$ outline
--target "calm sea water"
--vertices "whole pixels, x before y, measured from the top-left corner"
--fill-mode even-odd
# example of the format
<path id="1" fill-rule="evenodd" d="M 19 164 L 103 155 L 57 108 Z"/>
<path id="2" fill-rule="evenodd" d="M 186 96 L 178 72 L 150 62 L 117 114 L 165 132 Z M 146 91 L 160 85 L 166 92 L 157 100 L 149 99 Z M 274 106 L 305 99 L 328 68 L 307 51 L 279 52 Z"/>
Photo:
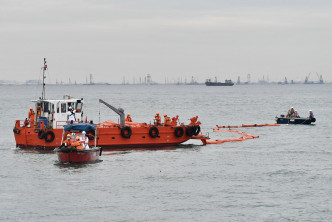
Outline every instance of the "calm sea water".
<path id="1" fill-rule="evenodd" d="M 103 105 L 97 103 L 100 98 L 131 113 L 134 121 L 151 122 L 156 111 L 174 116 L 179 114 L 181 122 L 187 123 L 190 117 L 197 115 L 202 123 L 202 130 L 214 139 L 240 137 L 229 133 L 211 132 L 215 125 L 230 125 L 264 123 L 274 123 L 274 116 L 284 113 L 292 106 L 303 116 L 307 116 L 309 108 L 313 110 L 317 120 L 316 125 L 284 125 L 277 127 L 239 128 L 245 132 L 260 136 L 257 140 L 202 146 L 200 141 L 190 141 L 182 145 L 161 150 L 137 150 L 117 152 L 104 152 L 99 163 L 82 165 L 63 165 L 58 163 L 56 155 L 50 152 L 16 149 L 12 130 L 15 119 L 25 119 L 32 100 L 40 96 L 41 92 L 40 88 L 35 86 L 0 86 L 1 135 L 0 146 L 1 157 L 0 166 L 0 220 L 9 221 L 261 221 L 332 221 L 332 126 L 332 86 L 326 85 L 265 85 L 222 87 L 188 86 L 79 86 L 47 86 L 46 98 L 58 98 L 66 94 L 85 99 L 85 113 L 95 122 L 107 120 L 117 121 L 118 117 Z"/>

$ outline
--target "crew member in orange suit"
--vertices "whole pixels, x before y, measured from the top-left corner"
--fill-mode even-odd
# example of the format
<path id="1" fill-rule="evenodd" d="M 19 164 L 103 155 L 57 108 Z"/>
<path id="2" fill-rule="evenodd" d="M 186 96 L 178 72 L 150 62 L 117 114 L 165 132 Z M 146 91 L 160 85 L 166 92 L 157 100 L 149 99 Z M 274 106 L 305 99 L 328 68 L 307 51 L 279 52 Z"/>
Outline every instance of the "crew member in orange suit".
<path id="1" fill-rule="evenodd" d="M 130 122 L 132 122 L 131 114 L 129 113 L 128 112 L 126 119 L 125 117 L 125 121 Z"/>
<path id="2" fill-rule="evenodd" d="M 161 125 L 161 117 L 159 116 L 159 112 L 156 112 L 156 114 L 154 118 L 155 124 L 156 125 Z"/>
<path id="3" fill-rule="evenodd" d="M 28 116 L 30 123 L 30 127 L 33 127 L 34 126 L 35 118 L 35 112 L 34 112 L 32 107 L 30 107 L 30 112 L 29 110 Z"/>
<path id="4" fill-rule="evenodd" d="M 177 121 L 179 116 L 177 115 L 176 117 L 172 117 L 172 120 L 171 125 L 176 126 L 177 125 Z"/>
<path id="5" fill-rule="evenodd" d="M 164 125 L 167 126 L 171 125 L 171 121 L 170 117 L 167 116 L 167 114 L 164 114 Z"/>
<path id="6" fill-rule="evenodd" d="M 82 146 L 83 141 L 80 141 L 80 136 L 76 136 L 76 141 L 71 144 L 71 146 L 73 146 L 77 148 L 75 149 L 82 150 L 83 148 L 83 144 Z"/>
<path id="7" fill-rule="evenodd" d="M 67 139 L 63 141 L 63 146 L 67 147 L 71 147 L 71 143 L 72 143 L 71 139 L 71 135 L 69 134 L 67 134 Z"/>

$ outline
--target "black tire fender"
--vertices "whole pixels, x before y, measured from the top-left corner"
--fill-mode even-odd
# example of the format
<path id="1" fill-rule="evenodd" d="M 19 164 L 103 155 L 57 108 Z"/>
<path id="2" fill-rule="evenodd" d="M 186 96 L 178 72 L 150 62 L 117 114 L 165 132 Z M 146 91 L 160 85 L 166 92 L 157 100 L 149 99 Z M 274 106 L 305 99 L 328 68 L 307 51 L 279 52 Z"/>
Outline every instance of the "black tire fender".
<path id="1" fill-rule="evenodd" d="M 39 130 L 38 135 L 39 140 L 40 139 L 44 139 L 45 135 L 45 134 L 44 130 Z"/>
<path id="2" fill-rule="evenodd" d="M 193 136 L 195 132 L 195 128 L 192 126 L 187 126 L 186 129 L 186 135 L 190 137 L 192 137 Z"/>
<path id="3" fill-rule="evenodd" d="M 184 129 L 181 127 L 177 127 L 174 132 L 175 136 L 179 138 L 183 136 L 184 134 Z"/>
<path id="4" fill-rule="evenodd" d="M 201 130 L 199 125 L 198 124 L 195 128 L 195 130 L 194 135 L 196 136 L 200 133 L 200 129 Z"/>
<path id="5" fill-rule="evenodd" d="M 154 126 L 150 128 L 149 131 L 149 135 L 153 138 L 155 138 L 159 136 L 159 131 L 157 127 Z"/>
<path id="6" fill-rule="evenodd" d="M 47 131 L 44 135 L 45 141 L 47 142 L 51 142 L 55 139 L 55 135 L 53 131 Z"/>
<path id="7" fill-rule="evenodd" d="M 126 138 L 130 138 L 132 134 L 132 131 L 130 127 L 128 126 L 126 126 L 121 129 L 121 133 L 122 137 Z"/>
<path id="8" fill-rule="evenodd" d="M 16 128 L 14 128 L 13 131 L 15 134 L 20 134 L 20 130 Z"/>

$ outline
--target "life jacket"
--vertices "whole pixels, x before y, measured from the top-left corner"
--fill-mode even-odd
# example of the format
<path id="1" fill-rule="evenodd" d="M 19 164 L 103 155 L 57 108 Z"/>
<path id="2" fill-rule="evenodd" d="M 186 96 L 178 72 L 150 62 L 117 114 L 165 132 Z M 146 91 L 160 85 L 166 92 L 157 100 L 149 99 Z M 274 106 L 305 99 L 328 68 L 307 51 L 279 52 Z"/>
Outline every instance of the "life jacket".
<path id="1" fill-rule="evenodd" d="M 128 117 L 128 115 L 125 119 L 125 121 L 129 122 L 133 122 L 132 121 L 131 117 Z"/>
<path id="2" fill-rule="evenodd" d="M 155 121 L 157 125 L 160 125 L 161 123 L 161 116 L 157 115 L 159 116 L 156 115 L 155 117 Z"/>
<path id="3" fill-rule="evenodd" d="M 37 109 L 37 116 L 40 117 L 41 115 L 41 111 L 43 110 L 42 107 L 38 106 Z"/>
<path id="4" fill-rule="evenodd" d="M 164 119 L 164 123 L 167 127 L 167 125 L 171 125 L 171 122 L 170 117 L 166 116 Z"/>
<path id="5" fill-rule="evenodd" d="M 293 112 L 290 110 L 289 110 L 286 116 L 287 117 L 294 117 L 294 112 Z"/>
<path id="6" fill-rule="evenodd" d="M 31 118 L 31 117 L 34 118 L 35 112 L 32 110 L 30 110 L 28 114 L 28 117 Z"/>
<path id="7" fill-rule="evenodd" d="M 176 117 L 172 117 L 172 120 L 171 125 L 176 126 L 177 125 L 178 115 Z"/>
<path id="8" fill-rule="evenodd" d="M 195 125 L 196 121 L 197 123 L 198 116 L 190 118 L 190 122 L 191 121 L 190 125 Z"/>
<path id="9" fill-rule="evenodd" d="M 30 120 L 30 126 L 32 127 L 34 125 L 35 119 L 35 112 L 32 110 L 31 110 L 28 115 Z"/>
<path id="10" fill-rule="evenodd" d="M 69 147 L 71 146 L 71 140 L 65 140 L 64 139 L 63 144 L 67 144 L 64 146 Z"/>
<path id="11" fill-rule="evenodd" d="M 83 145 L 81 144 L 84 142 L 80 141 L 76 141 L 71 144 L 71 146 L 77 147 L 75 148 L 79 150 L 83 149 Z"/>

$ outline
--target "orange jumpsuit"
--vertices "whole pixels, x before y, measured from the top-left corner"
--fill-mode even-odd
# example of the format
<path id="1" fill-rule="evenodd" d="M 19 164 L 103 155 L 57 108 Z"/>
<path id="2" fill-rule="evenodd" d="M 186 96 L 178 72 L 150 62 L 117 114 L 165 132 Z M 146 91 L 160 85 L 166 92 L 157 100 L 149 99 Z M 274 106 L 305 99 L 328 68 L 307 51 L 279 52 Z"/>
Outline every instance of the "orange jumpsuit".
<path id="1" fill-rule="evenodd" d="M 28 114 L 28 115 L 30 122 L 30 127 L 34 126 L 35 116 L 35 112 L 32 110 L 30 110 Z"/>
<path id="2" fill-rule="evenodd" d="M 191 122 L 190 125 L 196 125 L 196 124 L 198 117 L 197 115 L 196 117 L 194 117 L 190 118 Z"/>
<path id="3" fill-rule="evenodd" d="M 69 139 L 65 140 L 64 139 L 63 144 L 67 144 L 64 146 L 68 147 L 71 147 L 71 140 L 70 139 L 68 140 Z"/>
<path id="4" fill-rule="evenodd" d="M 161 117 L 158 115 L 156 115 L 154 119 L 155 121 L 156 126 L 157 125 L 161 125 Z"/>
<path id="5" fill-rule="evenodd" d="M 83 149 L 83 144 L 82 146 L 83 141 L 76 141 L 72 143 L 71 142 L 71 146 L 73 146 L 77 148 L 79 150 Z"/>
<path id="6" fill-rule="evenodd" d="M 37 116 L 40 117 L 41 115 L 41 111 L 43 111 L 43 108 L 40 106 L 38 106 L 37 109 Z"/>
<path id="7" fill-rule="evenodd" d="M 130 122 L 132 122 L 132 120 L 130 116 L 127 116 L 125 119 L 125 121 Z"/>
<path id="8" fill-rule="evenodd" d="M 177 125 L 177 121 L 179 116 L 177 115 L 176 117 L 172 117 L 172 122 L 170 123 L 174 126 L 176 126 Z"/>
<path id="9" fill-rule="evenodd" d="M 171 125 L 171 122 L 170 117 L 166 116 L 164 118 L 164 125 L 167 126 Z"/>

